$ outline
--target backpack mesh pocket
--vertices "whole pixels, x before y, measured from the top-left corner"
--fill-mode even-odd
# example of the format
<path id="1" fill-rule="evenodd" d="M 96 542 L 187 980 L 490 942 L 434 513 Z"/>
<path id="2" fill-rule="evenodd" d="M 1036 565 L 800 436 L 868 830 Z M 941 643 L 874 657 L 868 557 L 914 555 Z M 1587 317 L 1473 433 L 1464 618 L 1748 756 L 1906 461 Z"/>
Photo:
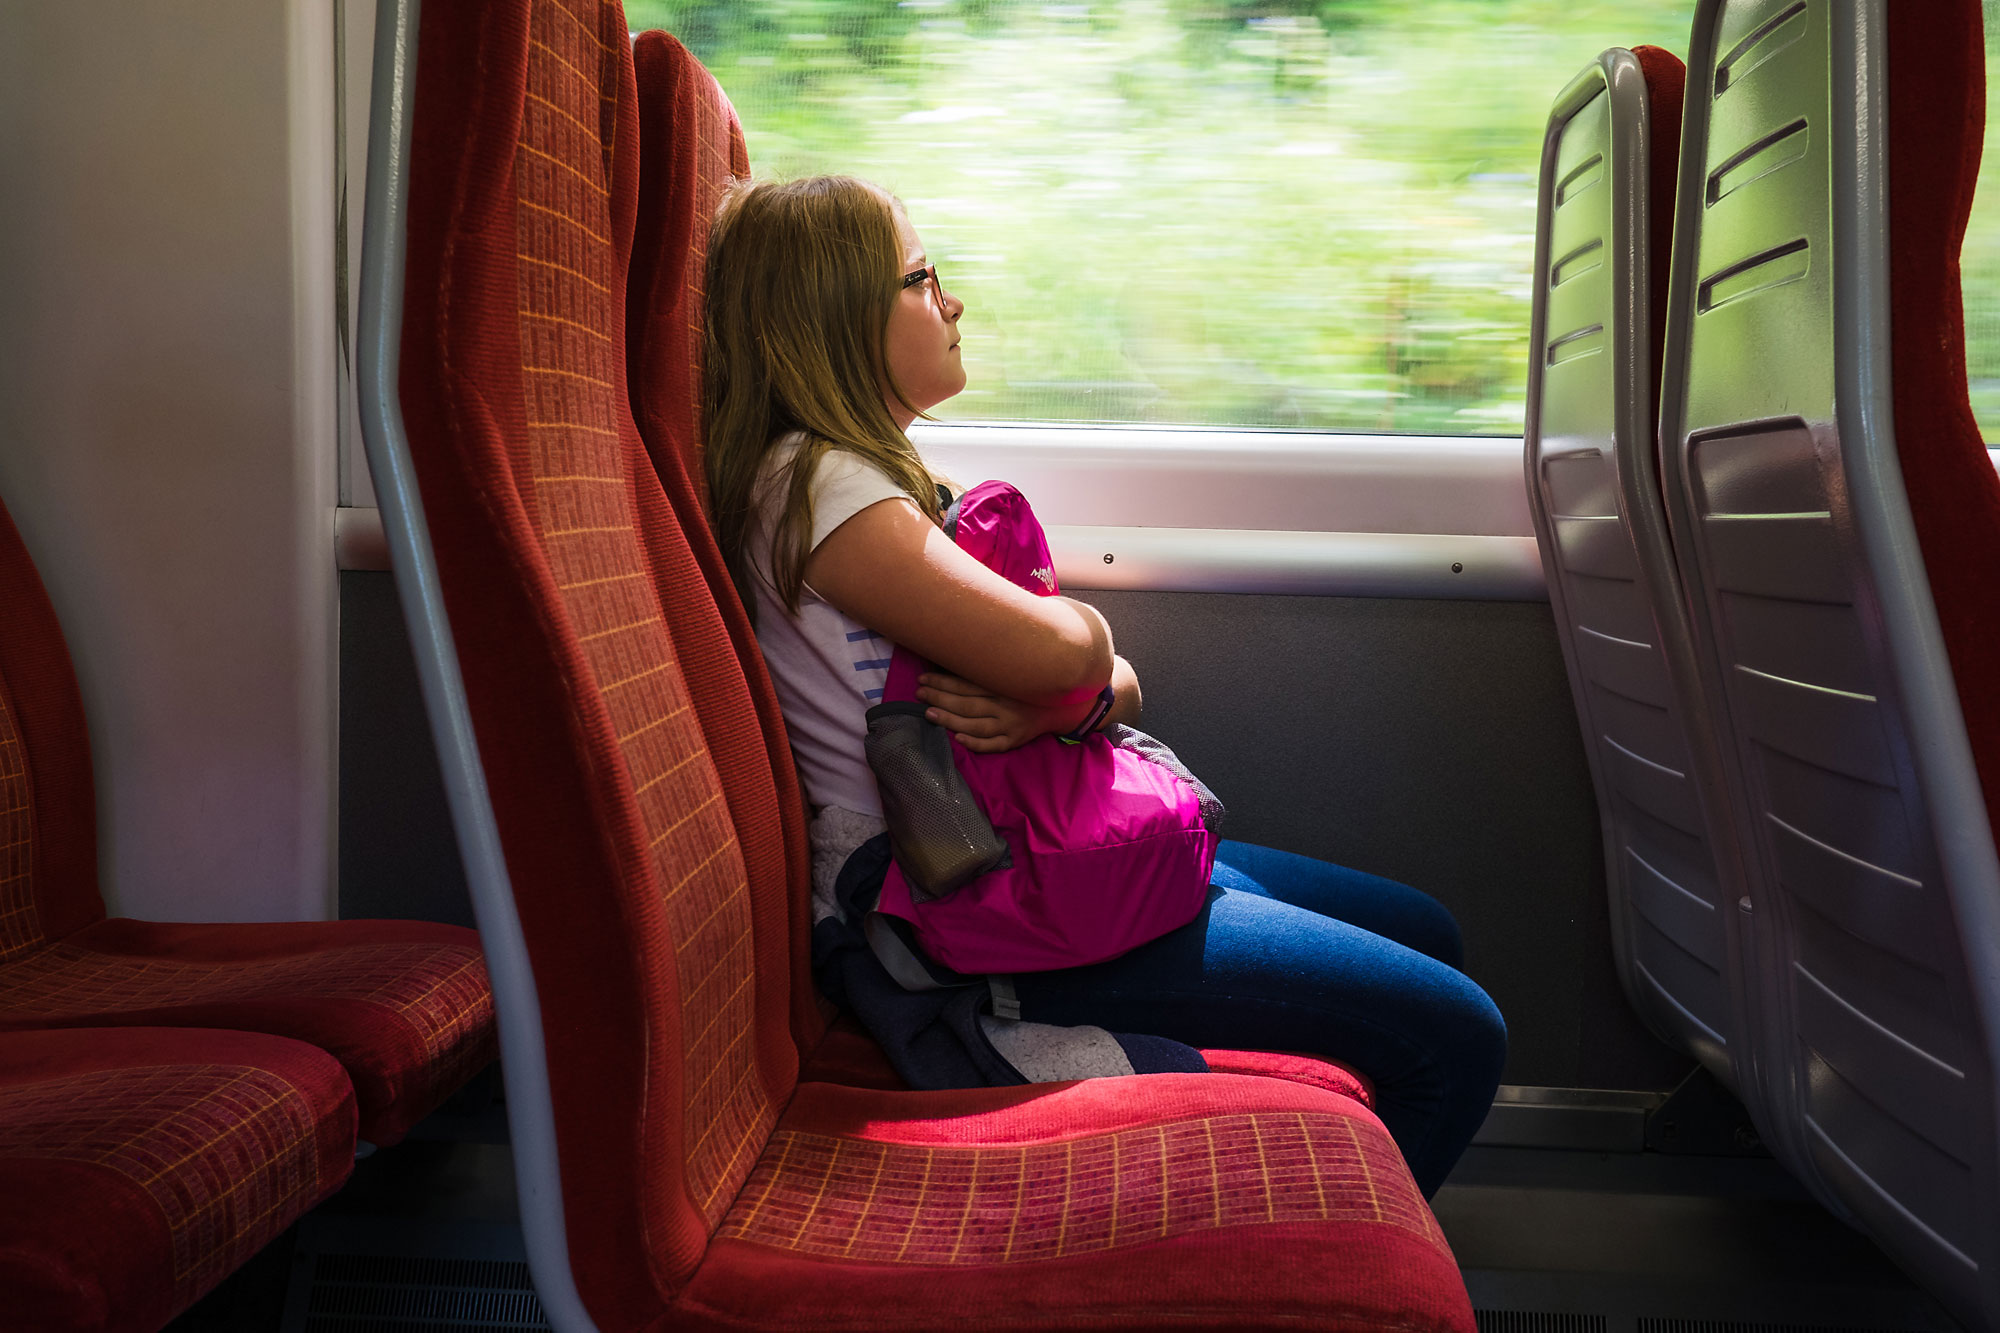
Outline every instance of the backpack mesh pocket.
<path id="1" fill-rule="evenodd" d="M 1009 849 L 973 796 L 953 761 L 948 730 L 925 719 L 922 703 L 897 701 L 877 705 L 866 712 L 865 756 L 876 777 L 894 858 L 917 901 L 945 897 L 982 873 L 1011 864 Z"/>

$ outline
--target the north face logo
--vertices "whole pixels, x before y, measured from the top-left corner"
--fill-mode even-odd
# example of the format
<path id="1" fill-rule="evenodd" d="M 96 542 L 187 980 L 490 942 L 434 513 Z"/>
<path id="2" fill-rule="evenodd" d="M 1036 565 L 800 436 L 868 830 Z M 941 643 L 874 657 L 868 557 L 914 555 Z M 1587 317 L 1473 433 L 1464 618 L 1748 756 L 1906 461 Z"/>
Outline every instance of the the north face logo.
<path id="1" fill-rule="evenodd" d="M 1048 567 L 1040 567 L 1031 571 L 1032 576 L 1040 580 L 1048 591 L 1053 592 L 1055 587 L 1055 580 L 1052 568 Z"/>

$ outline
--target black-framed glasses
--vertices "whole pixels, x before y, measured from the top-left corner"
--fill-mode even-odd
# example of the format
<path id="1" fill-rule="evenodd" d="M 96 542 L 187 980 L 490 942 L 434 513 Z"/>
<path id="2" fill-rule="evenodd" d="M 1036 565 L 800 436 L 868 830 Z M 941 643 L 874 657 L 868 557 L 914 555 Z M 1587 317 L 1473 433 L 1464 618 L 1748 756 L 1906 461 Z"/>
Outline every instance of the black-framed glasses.
<path id="1" fill-rule="evenodd" d="M 932 264 L 904 275 L 901 285 L 902 290 L 906 290 L 927 280 L 930 282 L 932 298 L 942 317 L 949 318 L 949 312 L 936 264 Z"/>

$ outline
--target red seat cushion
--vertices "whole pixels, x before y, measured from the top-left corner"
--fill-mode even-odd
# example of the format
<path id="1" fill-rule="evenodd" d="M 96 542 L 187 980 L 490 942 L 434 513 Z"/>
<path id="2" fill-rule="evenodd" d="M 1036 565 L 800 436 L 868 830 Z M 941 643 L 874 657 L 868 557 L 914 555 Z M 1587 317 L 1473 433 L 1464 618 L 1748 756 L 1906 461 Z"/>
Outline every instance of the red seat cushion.
<path id="1" fill-rule="evenodd" d="M 792 1026 L 794 904 L 783 876 L 756 873 L 718 769 L 756 721 L 703 716 L 682 661 L 681 617 L 691 592 L 685 560 L 671 559 L 677 523 L 632 419 L 626 376 L 625 280 L 635 222 L 639 131 L 626 20 L 619 3 L 432 0 L 422 7 L 413 117 L 399 396 L 473 726 L 541 1007 L 570 1262 L 593 1319 L 604 1330 L 648 1327 L 701 1255 L 791 1094 L 799 1053 Z"/>
<path id="2" fill-rule="evenodd" d="M 1373 1082 L 1358 1071 L 1338 1061 L 1301 1053 L 1222 1050 L 1202 1050 L 1212 1072 L 1239 1074 L 1281 1079 L 1318 1088 L 1351 1098 L 1372 1111 L 1374 1103 Z"/>
<path id="3" fill-rule="evenodd" d="M 338 1056 L 360 1096 L 363 1135 L 376 1144 L 393 1143 L 493 1056 L 496 1046 L 491 997 L 475 932 L 423 921 L 194 925 L 106 919 L 97 884 L 95 809 L 88 740 L 77 682 L 53 608 L 17 530 L 0 509 L 0 775 L 0 1029 L 147 1024 L 245 1029 L 309 1041 Z"/>
<path id="4" fill-rule="evenodd" d="M 362 1137 L 381 1146 L 395 1142 L 495 1055 L 492 997 L 476 935 L 459 927 L 423 922 L 347 922 L 204 925 L 109 919 L 0 967 L 0 1030 L 138 1025 L 239 1029 L 295 1038 L 328 1051 L 345 1067 L 360 1100 Z"/>
<path id="5" fill-rule="evenodd" d="M 1272 1079 L 1213 1075 L 1168 1075 L 950 1093 L 891 1093 L 818 1084 L 801 1087 L 676 1308 L 686 1327 L 780 1329 L 1264 1328 L 1295 1325 L 1337 1329 L 1472 1330 L 1471 1308 L 1448 1245 L 1380 1121 L 1350 1097 Z"/>
<path id="6" fill-rule="evenodd" d="M 0 1034 L 0 1324 L 21 1330 L 149 1333 L 189 1305 L 339 1186 L 352 1168 L 356 1109 L 351 1088 L 337 1061 L 310 1045 L 257 1034 L 196 1030 L 128 1029 Z"/>
<path id="7" fill-rule="evenodd" d="M 35 567 L 4 505 L 0 505 L 0 698 L 0 965 L 106 916 L 97 883 L 95 793 L 81 696 L 61 630 Z"/>

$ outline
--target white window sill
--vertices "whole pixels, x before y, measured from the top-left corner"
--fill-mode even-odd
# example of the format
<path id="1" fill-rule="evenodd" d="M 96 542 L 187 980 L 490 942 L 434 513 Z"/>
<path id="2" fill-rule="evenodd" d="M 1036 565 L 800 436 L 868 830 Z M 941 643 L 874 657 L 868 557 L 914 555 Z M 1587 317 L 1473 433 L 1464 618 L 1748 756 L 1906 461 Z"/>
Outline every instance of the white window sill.
<path id="1" fill-rule="evenodd" d="M 1361 435 L 1052 424 L 958 425 L 920 422 L 911 433 L 928 462 L 962 486 L 998 476 L 1022 488 L 1048 532 L 1059 578 L 1067 588 L 1498 600 L 1546 600 L 1546 590 L 1526 504 L 1520 439 Z M 341 570 L 386 570 L 389 566 L 379 515 L 373 508 L 343 508 L 336 512 L 335 548 Z"/>

